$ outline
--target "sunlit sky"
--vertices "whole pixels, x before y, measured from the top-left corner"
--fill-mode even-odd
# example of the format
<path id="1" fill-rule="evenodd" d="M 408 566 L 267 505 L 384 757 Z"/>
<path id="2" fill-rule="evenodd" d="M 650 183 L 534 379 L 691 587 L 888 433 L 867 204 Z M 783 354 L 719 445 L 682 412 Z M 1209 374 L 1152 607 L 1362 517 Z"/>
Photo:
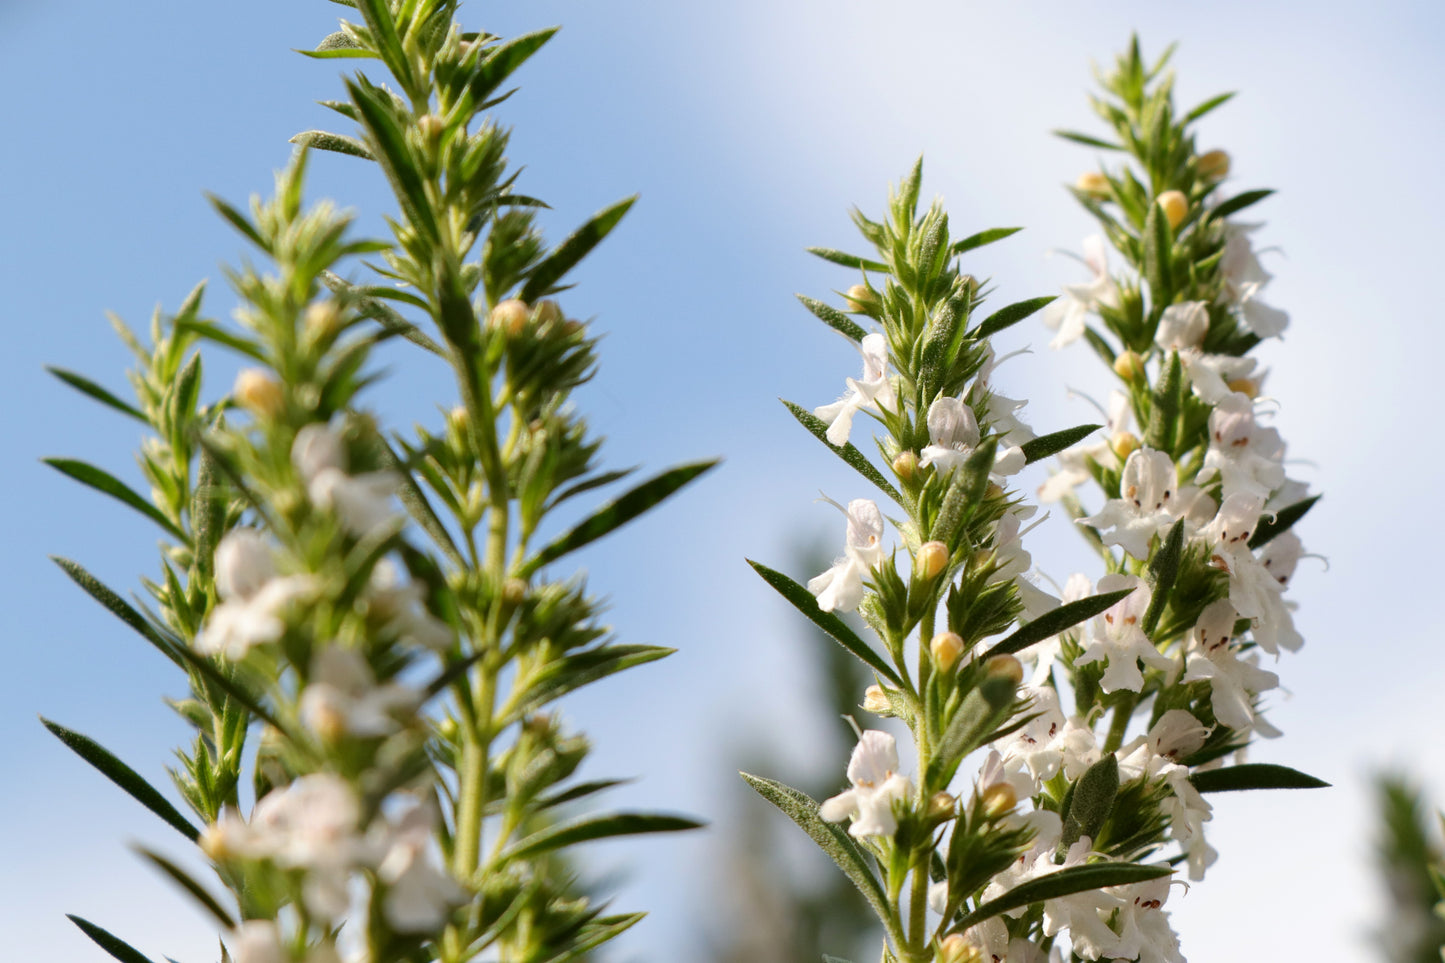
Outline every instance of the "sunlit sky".
<path id="1" fill-rule="evenodd" d="M 859 249 L 845 210 L 880 211 L 889 184 L 923 153 L 926 195 L 942 195 L 959 234 L 1006 224 L 1028 229 L 968 263 L 996 284 L 998 303 L 1043 294 L 1077 278 L 1077 265 L 1049 251 L 1077 248 L 1091 225 L 1062 188 L 1097 157 L 1048 135 L 1057 126 L 1095 130 L 1086 99 L 1091 61 L 1105 61 L 1137 29 L 1151 52 L 1176 39 L 1179 99 L 1189 105 L 1225 89 L 1242 93 L 1200 126 L 1200 143 L 1234 155 L 1233 191 L 1268 185 L 1281 192 L 1258 207 L 1275 303 L 1293 317 L 1284 341 L 1261 349 L 1296 473 L 1327 495 L 1301 529 L 1308 547 L 1329 559 L 1303 562 L 1292 589 L 1306 646 L 1274 667 L 1289 692 L 1271 698 L 1271 718 L 1286 734 L 1254 754 L 1331 780 L 1330 791 L 1218 796 L 1209 836 L 1223 856 L 1205 881 L 1169 901 L 1188 958 L 1358 960 L 1381 903 L 1369 864 L 1372 773 L 1405 765 L 1445 799 L 1445 753 L 1438 738 L 1445 665 L 1436 613 L 1445 527 L 1431 494 L 1445 469 L 1435 417 L 1444 334 L 1435 316 L 1441 244 L 1445 8 L 1435 3 L 1211 3 L 736 2 L 731 4 L 538 2 L 466 5 L 465 22 L 506 35 L 560 22 L 565 29 L 518 77 L 523 90 L 503 107 L 524 191 L 548 199 L 553 237 L 620 196 L 641 193 L 633 213 L 580 272 L 564 306 L 605 330 L 600 377 L 581 394 L 616 467 L 724 455 L 725 465 L 652 516 L 582 557 L 623 638 L 677 646 L 678 655 L 572 698 L 563 710 L 597 745 L 589 774 L 641 776 L 611 801 L 733 820 L 736 744 L 769 744 L 784 766 L 817 766 L 808 737 L 837 722 L 816 715 L 796 620 L 742 562 L 746 555 L 786 569 L 801 543 L 842 537 L 837 514 L 814 501 L 820 490 L 841 501 L 869 493 L 777 405 L 779 395 L 811 407 L 836 398 L 858 355 L 795 304 L 794 291 L 827 299 L 856 279 L 803 253 L 808 244 Z M 103 318 L 108 309 L 138 324 L 209 276 L 211 316 L 226 318 L 233 304 L 219 267 L 247 253 L 204 203 L 203 190 L 238 201 L 267 188 L 295 132 L 333 122 L 313 101 L 339 95 L 338 65 L 294 55 L 332 30 L 340 7 L 318 0 L 260 0 L 238 5 L 9 1 L 0 6 L 0 76 L 9 92 L 0 162 L 0 287 L 5 293 L 8 515 L 3 544 L 7 670 L 1 678 L 0 930 L 11 958 L 101 959 L 61 913 L 75 912 L 186 963 L 215 956 L 215 932 L 126 849 L 129 840 L 180 850 L 174 837 L 46 735 L 37 712 L 94 735 L 157 783 L 183 728 L 159 697 L 180 694 L 174 670 L 74 589 L 45 555 L 76 557 L 109 583 L 133 590 L 154 565 L 155 531 L 37 462 L 48 454 L 81 456 L 135 481 L 136 431 L 45 376 L 44 363 L 76 369 L 120 390 L 128 359 Z M 597 866 L 628 868 L 618 906 L 652 911 L 619 950 L 631 959 L 692 959 L 697 928 L 716 913 L 715 836 L 596 848 Z M 1033 321 L 1010 331 L 1007 346 L 1034 348 L 999 374 L 1005 393 L 1030 398 L 1029 421 L 1044 432 L 1093 417 L 1065 388 L 1103 399 L 1109 382 L 1085 348 L 1053 353 Z M 326 156 L 314 163 L 308 192 L 357 209 L 362 230 L 379 233 L 392 202 L 374 166 Z M 371 404 L 395 425 L 436 421 L 440 378 L 419 355 L 397 351 Z M 1028 542 L 1037 565 L 1059 582 L 1088 561 L 1080 539 L 1056 518 Z M 228 388 L 235 363 L 218 355 L 210 365 L 209 398 Z"/>

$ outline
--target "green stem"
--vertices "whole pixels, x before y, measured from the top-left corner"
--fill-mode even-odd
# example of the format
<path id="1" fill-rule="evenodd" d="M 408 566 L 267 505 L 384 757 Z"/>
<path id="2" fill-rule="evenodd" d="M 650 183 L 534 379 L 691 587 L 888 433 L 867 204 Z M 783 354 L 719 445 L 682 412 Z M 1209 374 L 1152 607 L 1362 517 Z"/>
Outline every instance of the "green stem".
<path id="1" fill-rule="evenodd" d="M 1137 694 L 1129 693 L 1114 708 L 1109 731 L 1103 749 L 1104 754 L 1112 753 L 1118 750 L 1121 746 L 1139 699 Z"/>

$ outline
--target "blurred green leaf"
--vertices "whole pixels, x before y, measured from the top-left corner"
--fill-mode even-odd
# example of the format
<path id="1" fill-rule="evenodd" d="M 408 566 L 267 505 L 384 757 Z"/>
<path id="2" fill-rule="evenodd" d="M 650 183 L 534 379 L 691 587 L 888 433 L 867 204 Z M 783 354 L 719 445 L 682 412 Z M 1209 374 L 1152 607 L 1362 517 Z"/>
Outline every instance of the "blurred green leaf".
<path id="1" fill-rule="evenodd" d="M 676 815 L 637 813 L 618 813 L 585 816 L 577 819 L 549 826 L 508 846 L 497 858 L 493 865 L 498 866 L 514 860 L 536 856 L 578 843 L 607 838 L 665 832 L 685 831 L 700 828 L 706 824 L 693 819 Z"/>
<path id="2" fill-rule="evenodd" d="M 137 846 L 136 850 L 166 875 L 188 892 L 198 902 L 225 928 L 232 929 L 237 925 L 234 920 L 204 886 L 171 861 L 155 852 L 142 846 Z"/>
<path id="3" fill-rule="evenodd" d="M 317 130 L 308 130 L 294 135 L 289 141 L 299 146 L 353 156 L 368 160 L 374 160 L 372 153 L 358 140 L 348 136 Z"/>
<path id="4" fill-rule="evenodd" d="M 145 414 L 122 400 L 101 386 L 78 374 L 65 369 L 47 365 L 45 370 L 66 384 L 113 409 L 140 421 L 149 423 Z"/>
<path id="5" fill-rule="evenodd" d="M 125 504 L 149 518 L 183 544 L 189 544 L 190 538 L 153 505 L 116 478 L 103 470 L 84 462 L 73 459 L 49 457 L 41 459 L 44 463 L 77 481 Z"/>
<path id="6" fill-rule="evenodd" d="M 1024 229 L 1019 227 L 1008 227 L 985 230 L 955 242 L 951 248 L 951 254 L 955 256 L 963 254 L 967 252 L 997 242 Z"/>
<path id="7" fill-rule="evenodd" d="M 1271 517 L 1267 514 L 1261 517 L 1255 532 L 1249 542 L 1250 548 L 1255 549 L 1262 547 L 1279 535 L 1291 529 L 1314 505 L 1323 496 L 1314 495 L 1279 510 Z"/>
<path id="8" fill-rule="evenodd" d="M 819 247 L 807 247 L 806 251 L 832 263 L 845 267 L 887 274 L 890 268 L 885 264 L 832 249 Z"/>
<path id="9" fill-rule="evenodd" d="M 780 399 L 799 423 L 842 459 L 895 501 L 902 503 L 904 499 L 868 459 L 850 442 L 842 446 L 835 446 L 825 437 L 829 426 L 819 418 L 800 406 L 786 400 Z"/>
<path id="10" fill-rule="evenodd" d="M 89 938 L 104 950 L 113 958 L 121 963 L 152 963 L 149 959 L 129 945 L 104 929 L 76 915 L 66 914 L 68 919 L 84 932 Z"/>

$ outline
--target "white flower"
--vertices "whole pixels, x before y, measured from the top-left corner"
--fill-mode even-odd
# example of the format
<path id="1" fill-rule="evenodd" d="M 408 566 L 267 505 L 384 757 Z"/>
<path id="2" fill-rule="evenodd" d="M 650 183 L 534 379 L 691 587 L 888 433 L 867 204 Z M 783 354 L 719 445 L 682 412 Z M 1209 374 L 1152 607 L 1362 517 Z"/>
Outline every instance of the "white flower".
<path id="1" fill-rule="evenodd" d="M 1092 640 L 1075 662 L 1081 666 L 1106 658 L 1107 666 L 1099 684 L 1106 694 L 1126 688 L 1136 692 L 1142 691 L 1143 677 L 1137 662 L 1154 668 L 1167 669 L 1173 665 L 1173 660 L 1161 654 L 1145 634 L 1140 624 L 1150 604 L 1151 594 L 1149 586 L 1136 576 L 1115 573 L 1103 576 L 1098 583 L 1097 589 L 1100 594 L 1132 588 L 1132 592 L 1094 619 Z"/>
<path id="2" fill-rule="evenodd" d="M 946 474 L 963 465 L 979 444 L 980 434 L 975 415 L 971 407 L 960 399 L 951 397 L 939 397 L 930 405 L 927 415 L 930 443 L 921 450 L 920 467 L 936 466 L 935 470 L 941 474 Z"/>
<path id="3" fill-rule="evenodd" d="M 1170 818 L 1171 834 L 1184 850 L 1189 863 L 1191 879 L 1199 879 L 1218 854 L 1204 839 L 1203 824 L 1212 818 L 1212 809 L 1189 781 L 1190 771 L 1178 762 L 1203 746 L 1210 730 L 1204 726 L 1189 712 L 1177 709 L 1166 711 L 1148 733 L 1119 750 L 1118 756 L 1121 779 L 1141 778 L 1162 781 L 1171 788 L 1172 796 L 1164 801 L 1163 808 Z M 1214 632 L 1215 613 L 1210 613 L 1210 626 L 1198 630 L 1202 634 Z"/>
<path id="4" fill-rule="evenodd" d="M 899 763 L 894 736 L 878 730 L 865 730 L 851 757 L 846 773 L 853 787 L 824 801 L 819 810 L 820 817 L 829 822 L 839 822 L 848 817 L 852 817 L 849 834 L 858 837 L 874 835 L 891 838 L 898 828 L 893 809 L 894 803 L 906 802 L 911 790 L 910 780 L 898 773 Z"/>
<path id="5" fill-rule="evenodd" d="M 1037 782 L 1047 781 L 1062 769 L 1070 780 L 1077 779 L 1100 755 L 1096 739 L 1091 728 L 1078 717 L 1065 719 L 1060 709 L 1057 691 L 1046 685 L 1026 687 L 1019 693 L 1032 699 L 1024 713 L 1034 717 L 999 748 L 1006 769 L 1012 771 L 1024 766 Z"/>
<path id="6" fill-rule="evenodd" d="M 364 596 L 369 614 L 374 614 L 386 621 L 388 628 L 404 638 L 437 652 L 447 652 L 455 642 L 454 634 L 448 625 L 431 614 L 423 604 L 423 588 L 414 582 L 403 583 L 399 567 L 389 559 L 382 559 L 374 566 Z"/>
<path id="7" fill-rule="evenodd" d="M 1222 477 L 1224 499 L 1234 494 L 1259 495 L 1262 505 L 1265 498 L 1285 481 L 1283 465 L 1284 444 L 1276 429 L 1259 427 L 1254 415 L 1253 401 L 1244 393 L 1232 392 L 1219 401 L 1209 418 L 1210 445 L 1198 478 L 1201 485 L 1217 473 Z"/>
<path id="8" fill-rule="evenodd" d="M 1126 903 L 1124 899 L 1108 890 L 1089 890 L 1045 901 L 1043 915 L 1043 931 L 1046 936 L 1054 936 L 1064 929 L 1068 928 L 1074 953 L 1088 960 L 1097 960 L 1103 957 L 1116 958 L 1114 951 L 1119 944 L 1117 936 L 1108 926 L 1106 920 Z M 1091 852 L 1092 840 L 1088 837 L 1083 837 L 1070 847 L 1064 863 L 1060 866 L 1050 867 L 1054 871 L 1084 864 Z"/>
<path id="9" fill-rule="evenodd" d="M 1165 877 L 1129 885 L 1109 888 L 1111 893 L 1120 897 L 1122 903 L 1116 923 L 1119 929 L 1118 943 L 1111 952 L 1111 958 L 1137 960 L 1141 963 L 1186 963 L 1179 950 L 1178 939 L 1168 921 L 1168 914 L 1161 909 L 1168 897 L 1171 877 Z"/>
<path id="10" fill-rule="evenodd" d="M 1209 327 L 1208 304 L 1202 300 L 1168 306 L 1163 313 L 1155 337 L 1156 344 L 1164 350 L 1177 352 L 1195 394 L 1208 404 L 1214 405 L 1233 392 L 1228 383 L 1246 377 L 1254 371 L 1256 362 L 1254 358 L 1206 354 L 1202 346 Z"/>
<path id="11" fill-rule="evenodd" d="M 1287 327 L 1288 314 L 1265 304 L 1260 300 L 1260 294 L 1272 276 L 1263 269 L 1247 235 L 1257 229 L 1261 224 L 1227 224 L 1226 229 L 1226 241 L 1224 253 L 1220 263 L 1225 283 L 1224 298 L 1240 310 L 1244 323 L 1253 333 L 1262 338 L 1277 336 Z"/>
<path id="12" fill-rule="evenodd" d="M 1093 235 L 1083 240 L 1084 256 L 1082 260 L 1093 276 L 1088 283 L 1064 286 L 1064 296 L 1050 303 L 1043 311 L 1043 323 L 1058 332 L 1049 344 L 1054 348 L 1062 347 L 1083 336 L 1086 316 L 1099 305 L 1114 306 L 1117 302 L 1117 288 L 1108 272 L 1107 250 L 1104 238 L 1100 235 Z"/>
<path id="13" fill-rule="evenodd" d="M 301 693 L 299 711 L 302 724 L 326 738 L 342 731 L 363 738 L 386 736 L 401 730 L 397 717 L 411 714 L 421 702 L 421 693 L 413 687 L 391 682 L 377 687 L 374 676 L 364 657 L 357 651 L 336 644 L 319 648 L 313 658 L 310 682 Z"/>
<path id="14" fill-rule="evenodd" d="M 395 474 L 385 471 L 373 472 L 355 476 L 348 475 L 345 449 L 339 432 L 323 422 L 304 426 L 297 434 L 291 452 L 293 465 L 305 484 L 308 497 L 316 507 L 335 513 L 343 529 L 360 538 L 400 518 L 392 503 L 397 484 Z"/>
<path id="15" fill-rule="evenodd" d="M 273 790 L 254 806 L 242 855 L 272 859 L 279 867 L 305 870 L 302 895 L 308 910 L 314 915 L 333 921 L 342 916 L 348 907 L 347 880 L 352 869 L 367 862 L 368 849 L 356 831 L 361 809 L 352 790 L 341 778 L 324 772 L 301 777 L 284 788 Z"/>
<path id="16" fill-rule="evenodd" d="M 1171 305 L 1163 310 L 1155 336 L 1155 342 L 1162 350 L 1181 352 L 1201 347 L 1209 328 L 1208 305 L 1203 300 Z"/>
<path id="17" fill-rule="evenodd" d="M 1282 597 L 1284 584 L 1249 548 L 1249 539 L 1257 529 L 1262 502 L 1259 496 L 1237 493 L 1225 499 L 1215 520 L 1200 533 L 1214 544 L 1213 565 L 1229 575 L 1229 600 L 1240 616 L 1251 619 L 1254 640 L 1268 652 L 1276 655 L 1280 648 L 1297 650 L 1304 642 L 1295 628 L 1289 606 Z M 1294 567 L 1286 562 L 1294 545 L 1287 541 L 1278 550 L 1279 556 L 1271 556 L 1268 544 L 1262 553 L 1285 571 L 1285 583 Z"/>
<path id="18" fill-rule="evenodd" d="M 1241 660 L 1229 644 L 1237 614 L 1229 600 L 1219 600 L 1206 607 L 1197 623 L 1193 634 L 1194 646 L 1187 663 L 1184 682 L 1208 680 L 1211 686 L 1211 706 L 1219 722 L 1235 730 L 1247 730 L 1255 724 L 1254 695 L 1278 686 L 1278 675 L 1261 669 L 1249 661 Z"/>
<path id="19" fill-rule="evenodd" d="M 287 963 L 289 957 L 283 945 L 280 932 L 273 920 L 244 920 L 237 926 L 230 948 L 230 957 L 233 963 Z"/>
<path id="20" fill-rule="evenodd" d="M 317 586 L 315 579 L 306 575 L 277 576 L 271 551 L 261 534 L 251 529 L 236 529 L 226 535 L 216 548 L 215 557 L 217 590 L 222 600 L 213 610 L 194 644 L 197 651 L 210 655 L 221 655 L 233 661 L 242 659 L 253 645 L 277 641 L 286 629 L 285 612 L 292 604 L 312 596 Z"/>
<path id="21" fill-rule="evenodd" d="M 807 587 L 817 598 L 821 611 L 854 611 L 863 596 L 863 581 L 885 557 L 881 542 L 883 531 L 883 518 L 876 504 L 869 499 L 856 499 L 850 502 L 845 512 L 847 521 L 844 556 L 837 559 L 832 567 L 809 581 Z"/>
<path id="22" fill-rule="evenodd" d="M 1149 558 L 1149 547 L 1154 537 L 1163 533 L 1174 523 L 1178 506 L 1178 481 L 1175 466 L 1168 454 L 1144 446 L 1132 452 L 1125 462 L 1120 483 L 1121 498 L 1108 500 L 1098 514 L 1078 519 L 1079 523 L 1096 529 L 1105 545 L 1119 545 L 1132 556 L 1143 561 Z"/>
<path id="23" fill-rule="evenodd" d="M 863 361 L 862 380 L 846 379 L 847 393 L 837 401 L 814 409 L 814 414 L 830 426 L 825 436 L 832 445 L 841 446 L 848 442 L 854 416 L 860 410 L 879 414 L 883 408 L 892 410 L 896 404 L 895 391 L 887 374 L 888 358 L 887 342 L 882 334 L 874 333 L 865 336 L 860 345 Z"/>
<path id="24" fill-rule="evenodd" d="M 387 887 L 382 903 L 382 912 L 390 927 L 398 933 L 431 933 L 443 928 L 453 909 L 466 903 L 469 895 L 450 875 L 426 858 L 432 844 L 432 834 L 438 815 L 434 806 L 428 801 L 413 799 L 409 806 L 388 829 L 384 855 L 377 866 L 377 876 Z"/>

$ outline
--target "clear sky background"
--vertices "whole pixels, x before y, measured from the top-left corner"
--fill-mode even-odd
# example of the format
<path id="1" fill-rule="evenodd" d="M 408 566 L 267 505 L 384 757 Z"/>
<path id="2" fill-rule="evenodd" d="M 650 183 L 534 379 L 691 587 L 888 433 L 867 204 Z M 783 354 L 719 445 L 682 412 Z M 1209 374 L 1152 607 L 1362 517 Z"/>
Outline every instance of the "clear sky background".
<path id="1" fill-rule="evenodd" d="M 869 494 L 775 402 L 782 395 L 810 407 L 835 399 L 858 356 L 792 300 L 795 290 L 826 299 L 855 278 L 802 252 L 807 244 L 859 249 L 845 209 L 881 210 L 887 185 L 925 154 L 925 195 L 944 195 L 959 234 L 1003 224 L 1029 228 L 969 263 L 996 282 L 998 303 L 1056 291 L 1078 268 L 1049 250 L 1076 249 L 1091 223 L 1061 188 L 1096 158 L 1047 131 L 1094 127 L 1086 100 L 1090 60 L 1107 61 L 1136 28 L 1151 53 L 1178 39 L 1179 95 L 1186 105 L 1231 88 L 1242 94 L 1201 125 L 1201 145 L 1232 152 L 1235 190 L 1275 186 L 1258 243 L 1279 246 L 1269 300 L 1292 314 L 1285 340 L 1262 349 L 1295 470 L 1327 495 L 1301 528 L 1307 546 L 1330 560 L 1304 562 L 1292 588 L 1306 647 L 1277 666 L 1289 694 L 1271 697 L 1271 718 L 1286 734 L 1254 754 L 1331 780 L 1331 791 L 1217 796 L 1210 838 L 1223 855 L 1204 883 L 1169 901 L 1189 959 L 1359 960 L 1382 901 L 1370 866 L 1372 773 L 1403 764 L 1445 798 L 1445 754 L 1439 738 L 1445 667 L 1438 613 L 1445 529 L 1434 493 L 1441 479 L 1439 284 L 1445 11 L 1438 3 L 1121 3 L 742 0 L 728 4 L 543 1 L 466 6 L 467 23 L 507 35 L 559 22 L 565 29 L 518 77 L 523 90 L 504 107 L 524 191 L 548 199 L 554 239 L 601 206 L 638 191 L 639 205 L 581 272 L 564 305 L 604 329 L 601 376 L 582 393 L 616 467 L 725 455 L 726 465 L 638 525 L 589 551 L 584 560 L 624 639 L 677 645 L 679 655 L 573 698 L 564 709 L 595 741 L 592 775 L 641 775 L 614 803 L 689 811 L 726 825 L 742 801 L 732 769 L 739 744 L 767 745 L 786 767 L 845 766 L 813 757 L 810 738 L 836 722 L 816 715 L 797 620 L 743 564 L 744 555 L 787 568 L 801 543 L 842 537 L 837 514 L 813 501 L 820 488 L 841 501 Z M 72 587 L 45 555 L 73 556 L 112 585 L 134 588 L 154 567 L 155 531 L 37 463 L 46 454 L 79 455 L 135 481 L 136 431 L 43 375 L 46 362 L 76 369 L 121 390 L 128 358 L 103 321 L 106 309 L 143 325 L 157 301 L 173 310 L 197 280 L 211 277 L 210 314 L 224 319 L 233 304 L 218 266 L 247 252 L 202 200 L 203 189 L 237 201 L 268 187 L 294 132 L 334 122 L 313 100 L 339 96 L 338 64 L 294 55 L 332 30 L 340 7 L 318 0 L 254 0 L 246 4 L 8 0 L 0 4 L 0 78 L 8 92 L 0 141 L 0 285 L 6 342 L 3 553 L 4 671 L 0 676 L 0 932 L 8 959 L 102 959 L 61 914 L 73 911 L 186 963 L 216 956 L 208 923 L 124 848 L 128 839 L 179 851 L 174 836 L 48 737 L 37 712 L 94 735 L 156 782 L 184 728 L 159 699 L 182 694 L 172 668 Z M 599 867 L 628 867 L 619 906 L 653 911 L 621 948 L 631 959 L 691 960 L 699 927 L 719 919 L 716 836 L 595 849 Z M 1042 326 L 1026 322 L 1009 336 L 1036 349 L 999 375 L 1007 394 L 1031 398 L 1028 419 L 1043 432 L 1092 418 L 1064 386 L 1103 398 L 1109 381 L 1085 348 L 1050 353 Z M 357 209 L 370 232 L 393 206 L 377 169 L 355 159 L 318 157 L 308 189 Z M 400 352 L 372 403 L 396 425 L 437 420 L 436 374 L 419 355 Z M 1055 519 L 1028 542 L 1037 564 L 1060 582 L 1088 557 L 1065 521 Z M 228 389 L 235 363 L 215 357 L 207 397 Z"/>

